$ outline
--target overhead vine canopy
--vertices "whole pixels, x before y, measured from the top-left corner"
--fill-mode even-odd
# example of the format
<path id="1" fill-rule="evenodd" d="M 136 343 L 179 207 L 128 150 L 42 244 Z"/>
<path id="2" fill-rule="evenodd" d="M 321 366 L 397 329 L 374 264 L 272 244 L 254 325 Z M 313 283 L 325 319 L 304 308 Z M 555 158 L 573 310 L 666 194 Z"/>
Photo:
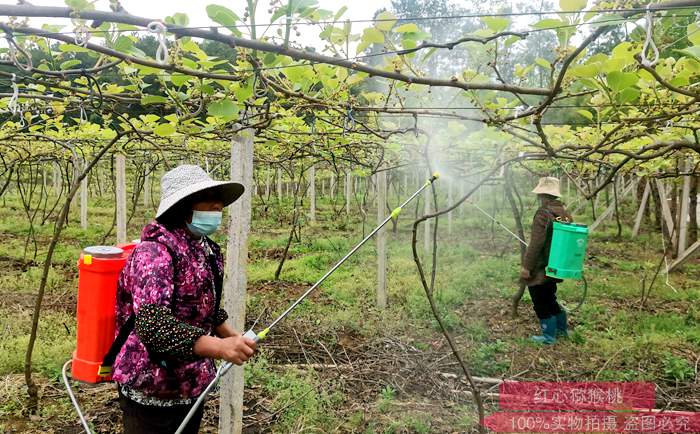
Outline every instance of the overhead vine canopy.
<path id="1" fill-rule="evenodd" d="M 648 5 L 611 2 L 589 4 L 584 0 L 561 0 L 558 11 L 488 13 L 442 19 L 471 19 L 479 26 L 454 40 L 437 40 L 423 28 L 430 17 L 397 17 L 388 12 L 379 13 L 360 33 L 343 15 L 345 7 L 337 11 L 321 10 L 313 0 L 273 1 L 263 24 L 255 0 L 248 0 L 244 12 L 213 4 L 205 6 L 212 26 L 190 26 L 187 15 L 179 13 L 165 17 L 134 17 L 113 0 L 110 11 L 97 11 L 88 0 L 66 0 L 67 7 L 0 5 L 6 42 L 0 75 L 6 88 L 1 101 L 4 121 L 0 128 L 5 172 L 14 162 L 46 157 L 55 146 L 65 149 L 66 156 L 93 152 L 97 145 L 120 135 L 117 145 L 126 149 L 216 152 L 233 131 L 247 127 L 257 128 L 256 159 L 272 163 L 310 157 L 339 164 L 374 166 L 386 158 L 398 162 L 405 153 L 416 151 L 427 141 L 445 143 L 456 160 L 461 150 L 506 142 L 505 151 L 535 159 L 557 158 L 581 172 L 605 167 L 611 179 L 622 166 L 656 172 L 676 167 L 668 156 L 690 150 L 698 161 L 700 38 L 696 0 L 673 1 Z M 295 42 L 301 34 L 318 37 L 325 47 L 321 51 Z M 29 26 L 30 19 L 64 18 L 67 25 Z M 536 58 L 524 55 L 533 40 L 544 48 Z M 440 118 L 441 129 L 432 132 L 419 120 Z M 445 88 L 449 98 L 438 98 L 430 93 Z M 426 107 L 425 101 L 445 101 L 440 107 Z"/>

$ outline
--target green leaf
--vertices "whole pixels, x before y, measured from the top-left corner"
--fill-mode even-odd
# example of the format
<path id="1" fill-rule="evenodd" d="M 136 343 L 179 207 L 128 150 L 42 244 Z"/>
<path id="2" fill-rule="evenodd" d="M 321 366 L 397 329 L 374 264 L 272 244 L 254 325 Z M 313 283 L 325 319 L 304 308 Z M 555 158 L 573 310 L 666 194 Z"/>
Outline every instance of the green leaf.
<path id="1" fill-rule="evenodd" d="M 83 47 L 72 44 L 59 44 L 58 49 L 62 52 L 89 52 L 92 51 L 88 49 Z"/>
<path id="2" fill-rule="evenodd" d="M 281 57 L 276 54 L 271 52 L 267 52 L 263 58 L 263 63 L 267 66 L 273 66 L 279 62 L 280 58 Z"/>
<path id="3" fill-rule="evenodd" d="M 246 80 L 248 81 L 238 83 L 238 87 L 234 90 L 234 94 L 236 97 L 236 101 L 243 102 L 249 99 L 253 94 L 253 80 Z"/>
<path id="4" fill-rule="evenodd" d="M 392 30 L 397 33 L 413 33 L 418 32 L 421 30 L 420 29 L 416 24 L 412 23 L 406 23 L 395 28 L 395 29 Z"/>
<path id="5" fill-rule="evenodd" d="M 617 93 L 616 99 L 619 103 L 623 104 L 627 104 L 635 102 L 640 96 L 640 92 L 637 88 L 629 87 L 624 89 L 618 94 Z"/>
<path id="6" fill-rule="evenodd" d="M 188 75 L 179 73 L 175 73 L 170 76 L 170 78 L 172 83 L 176 86 L 181 86 L 188 82 L 192 77 Z"/>
<path id="7" fill-rule="evenodd" d="M 610 88 L 616 92 L 620 92 L 625 89 L 629 88 L 633 86 L 638 82 L 639 78 L 636 73 L 628 73 L 617 71 L 612 71 L 607 74 L 607 82 Z"/>
<path id="8" fill-rule="evenodd" d="M 143 51 L 138 48 L 134 46 L 134 42 L 132 38 L 128 36 L 120 35 L 114 43 L 113 48 L 118 51 L 131 55 L 138 57 L 146 57 L 146 55 Z"/>
<path id="9" fill-rule="evenodd" d="M 550 62 L 543 58 L 539 57 L 535 59 L 535 63 L 540 66 L 546 69 L 551 69 L 551 65 Z"/>
<path id="10" fill-rule="evenodd" d="M 413 39 L 403 39 L 402 42 L 402 48 L 405 49 L 413 49 L 417 47 L 417 42 Z M 410 56 L 414 56 L 416 54 L 411 52 Z"/>
<path id="11" fill-rule="evenodd" d="M 626 41 L 619 44 L 613 49 L 611 54 L 613 59 L 618 59 L 622 62 L 621 65 L 622 67 L 635 63 L 634 56 L 639 48 L 635 49 L 634 45 Z"/>
<path id="12" fill-rule="evenodd" d="M 358 45 L 357 49 L 357 53 L 361 53 L 373 43 L 377 43 L 381 44 L 384 43 L 384 36 L 382 32 L 377 29 L 373 27 L 365 28 L 361 41 Z"/>
<path id="13" fill-rule="evenodd" d="M 376 21 L 375 27 L 382 31 L 388 31 L 392 29 L 397 20 L 396 16 L 392 14 L 392 13 L 388 11 L 384 11 L 377 15 L 375 19 Z"/>
<path id="14" fill-rule="evenodd" d="M 153 132 L 157 135 L 163 137 L 173 135 L 176 131 L 176 126 L 170 123 L 163 123 L 165 124 L 160 124 L 154 128 Z"/>
<path id="15" fill-rule="evenodd" d="M 590 28 L 595 28 L 603 26 L 608 26 L 613 25 L 617 26 L 621 24 L 626 18 L 619 14 L 603 14 L 597 18 L 590 23 Z"/>
<path id="16" fill-rule="evenodd" d="M 599 67 L 593 63 L 589 65 L 580 65 L 569 68 L 566 74 L 573 77 L 590 78 L 595 77 L 600 71 Z"/>
<path id="17" fill-rule="evenodd" d="M 348 7 L 346 6 L 342 6 L 335 15 L 333 20 L 337 20 L 347 11 Z"/>
<path id="18" fill-rule="evenodd" d="M 700 45 L 700 23 L 694 22 L 687 26 L 687 37 L 690 42 L 695 46 Z"/>
<path id="19" fill-rule="evenodd" d="M 521 40 L 521 37 L 514 35 L 507 38 L 503 41 L 504 47 L 508 47 Z"/>
<path id="20" fill-rule="evenodd" d="M 227 99 L 223 99 L 225 100 L 216 101 L 209 104 L 207 108 L 207 113 L 212 116 L 215 116 L 223 118 L 226 120 L 231 120 L 235 118 L 239 111 L 238 105 L 232 101 Z"/>
<path id="21" fill-rule="evenodd" d="M 587 0 L 559 0 L 560 9 L 564 11 L 577 11 L 581 10 L 585 8 L 587 4 Z"/>
<path id="22" fill-rule="evenodd" d="M 695 58 L 695 59 L 700 60 L 700 46 L 691 46 L 693 47 L 688 47 L 682 50 L 675 50 L 680 52 Z"/>
<path id="23" fill-rule="evenodd" d="M 380 31 L 373 27 L 369 27 L 364 30 L 362 38 L 362 41 L 365 42 L 381 44 L 385 42 L 384 35 Z"/>
<path id="24" fill-rule="evenodd" d="M 207 14 L 211 20 L 226 27 L 233 33 L 238 36 L 242 35 L 236 27 L 236 23 L 240 21 L 240 19 L 234 12 L 227 8 L 223 6 L 214 4 L 211 4 L 206 7 Z"/>
<path id="25" fill-rule="evenodd" d="M 498 33 L 503 31 L 509 26 L 510 22 L 509 18 L 501 17 L 482 17 L 481 20 L 489 29 L 495 33 Z"/>
<path id="26" fill-rule="evenodd" d="M 535 23 L 530 26 L 537 29 L 551 29 L 559 27 L 566 24 L 566 23 L 560 20 L 551 18 L 548 18 L 541 20 Z"/>
<path id="27" fill-rule="evenodd" d="M 94 10 L 94 3 L 87 0 L 65 0 L 65 3 L 68 7 L 77 11 Z"/>
<path id="28" fill-rule="evenodd" d="M 593 114 L 587 110 L 577 110 L 577 113 L 582 116 L 589 120 L 589 121 L 593 121 Z"/>
<path id="29" fill-rule="evenodd" d="M 598 12 L 596 11 L 589 11 L 584 15 L 583 20 L 585 22 L 589 21 L 589 20 L 598 15 Z"/>
<path id="30" fill-rule="evenodd" d="M 163 104 L 168 103 L 169 100 L 166 97 L 157 95 L 143 95 L 141 98 L 141 104 L 143 105 L 156 104 Z"/>
<path id="31" fill-rule="evenodd" d="M 118 94 L 123 92 L 124 88 L 118 85 L 111 83 L 110 83 L 104 88 L 103 92 L 109 94 Z"/>
<path id="32" fill-rule="evenodd" d="M 60 65 L 60 69 L 63 70 L 71 69 L 74 66 L 78 65 L 82 63 L 81 61 L 76 59 L 72 59 L 61 63 Z"/>
<path id="33" fill-rule="evenodd" d="M 288 0 L 288 2 L 292 2 L 292 8 L 290 16 L 296 14 L 294 13 L 300 12 L 317 4 L 317 0 Z M 286 5 L 282 6 L 275 10 L 273 14 L 270 19 L 270 22 L 274 22 L 281 17 L 289 14 L 289 3 Z"/>
<path id="34" fill-rule="evenodd" d="M 176 13 L 173 15 L 165 18 L 165 22 L 168 24 L 174 24 L 178 26 L 186 27 L 189 23 L 189 18 L 186 14 L 182 13 Z"/>

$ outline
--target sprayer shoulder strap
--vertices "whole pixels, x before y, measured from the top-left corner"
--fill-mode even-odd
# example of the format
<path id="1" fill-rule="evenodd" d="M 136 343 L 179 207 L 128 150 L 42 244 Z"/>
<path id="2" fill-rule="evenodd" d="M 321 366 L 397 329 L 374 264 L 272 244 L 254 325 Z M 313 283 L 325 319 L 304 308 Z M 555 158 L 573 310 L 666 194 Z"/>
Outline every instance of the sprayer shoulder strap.
<path id="1" fill-rule="evenodd" d="M 129 336 L 135 327 L 135 315 L 133 312 L 120 328 L 118 333 L 108 351 L 104 357 L 101 365 L 98 371 L 98 375 L 105 375 L 109 374 L 118 354 L 123 346 L 126 342 Z M 170 246 L 155 239 L 145 239 L 142 241 L 148 241 L 158 243 L 166 248 L 174 263 L 176 257 Z M 173 303 L 175 299 L 175 289 L 171 295 L 171 310 L 173 307 Z"/>
<path id="2" fill-rule="evenodd" d="M 557 217 L 555 213 L 549 209 L 547 208 L 542 207 L 538 209 L 541 211 L 550 219 L 550 222 L 548 222 L 548 225 L 551 221 L 552 220 L 556 220 Z"/>

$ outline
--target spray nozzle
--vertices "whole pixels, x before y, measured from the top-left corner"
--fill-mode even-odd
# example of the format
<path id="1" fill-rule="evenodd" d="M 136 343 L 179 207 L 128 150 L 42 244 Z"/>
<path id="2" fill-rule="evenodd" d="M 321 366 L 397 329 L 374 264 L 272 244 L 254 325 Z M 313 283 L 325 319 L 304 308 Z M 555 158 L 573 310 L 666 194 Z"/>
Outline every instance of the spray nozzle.
<path id="1" fill-rule="evenodd" d="M 429 180 L 431 183 L 440 178 L 440 173 L 438 172 L 434 172 Z"/>

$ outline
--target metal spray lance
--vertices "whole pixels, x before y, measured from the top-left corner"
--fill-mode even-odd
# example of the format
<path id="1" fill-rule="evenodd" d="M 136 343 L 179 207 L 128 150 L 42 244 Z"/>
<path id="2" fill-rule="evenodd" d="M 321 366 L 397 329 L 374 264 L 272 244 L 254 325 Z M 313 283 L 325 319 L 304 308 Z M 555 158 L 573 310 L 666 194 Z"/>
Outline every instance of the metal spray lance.
<path id="1" fill-rule="evenodd" d="M 251 329 L 246 332 L 243 336 L 258 342 L 264 339 L 275 326 L 284 319 L 302 302 L 332 274 L 355 253 L 383 227 L 391 220 L 397 218 L 403 208 L 440 177 L 439 173 L 435 172 L 422 186 L 403 202 L 400 206 L 396 208 L 376 227 L 330 269 L 315 283 L 308 289 L 278 317 L 264 329 L 257 333 Z M 175 434 L 181 434 L 189 421 L 202 403 L 211 390 L 222 376 L 226 374 L 233 365 L 231 362 L 224 362 L 220 366 L 216 373 L 215 377 L 200 395 L 179 427 Z"/>

